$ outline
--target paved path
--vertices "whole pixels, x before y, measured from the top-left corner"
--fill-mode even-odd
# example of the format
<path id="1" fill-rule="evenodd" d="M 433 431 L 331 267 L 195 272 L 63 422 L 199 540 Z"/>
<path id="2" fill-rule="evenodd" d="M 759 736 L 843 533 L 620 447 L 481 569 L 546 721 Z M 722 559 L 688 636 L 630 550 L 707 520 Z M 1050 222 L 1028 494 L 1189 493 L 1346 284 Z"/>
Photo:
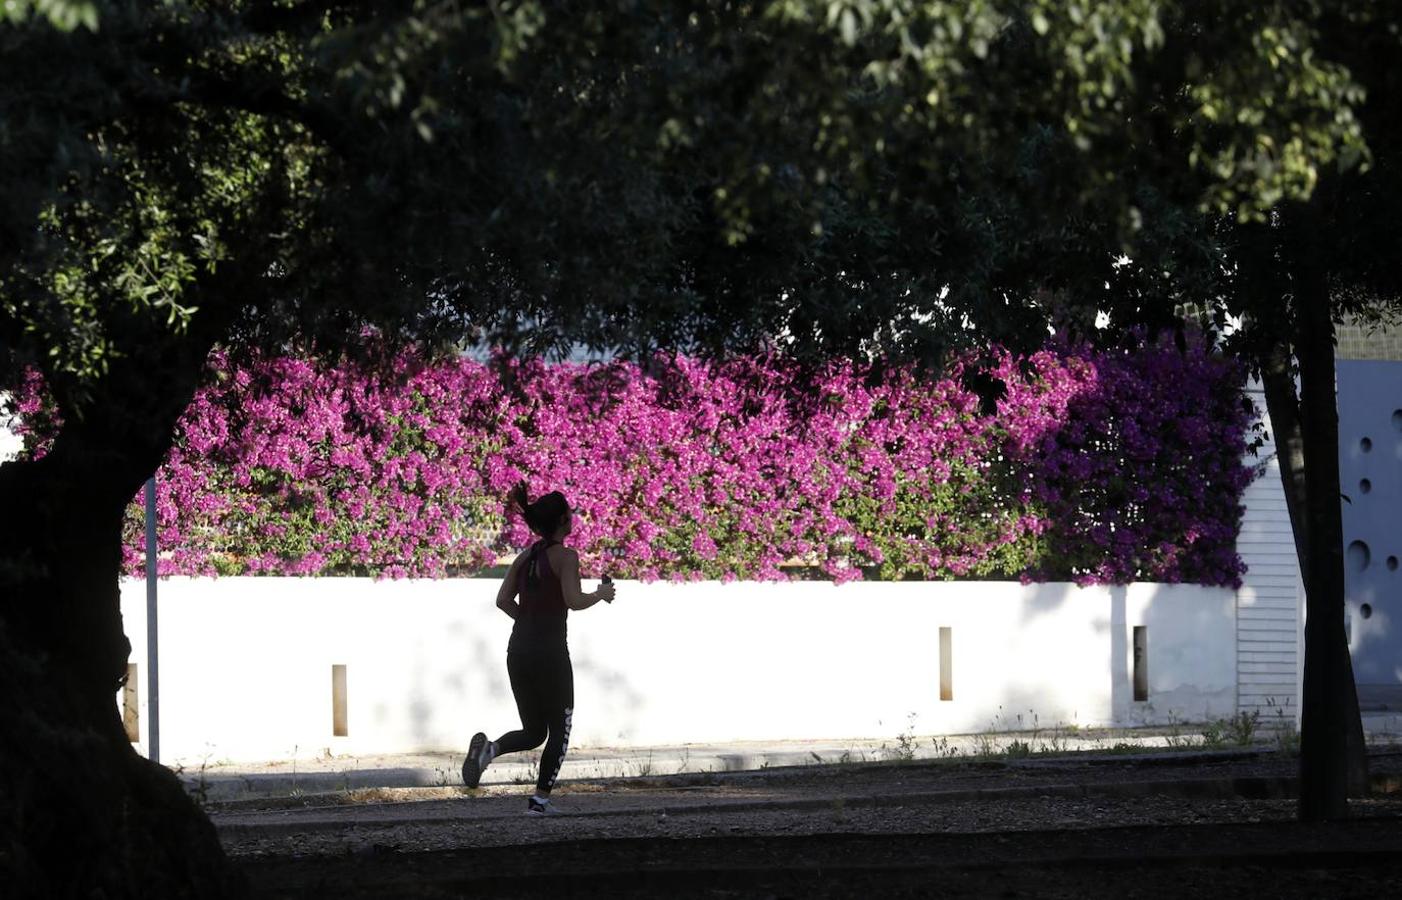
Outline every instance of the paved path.
<path id="1" fill-rule="evenodd" d="M 1110 749 L 1184 747 L 1202 740 L 1201 725 L 1184 724 L 1172 728 L 1086 729 L 1051 728 L 1034 731 L 943 736 L 911 734 L 887 740 L 853 739 L 846 740 L 745 742 L 636 748 L 571 748 L 560 777 L 565 780 L 647 777 L 680 773 L 722 773 L 782 767 L 889 761 L 905 758 L 924 760 L 997 755 L 1018 746 L 1037 751 L 1104 751 Z M 211 802 L 374 789 L 449 787 L 461 784 L 462 749 L 437 752 L 359 756 L 310 755 L 271 761 L 237 762 L 211 760 L 183 761 L 179 771 L 185 782 Z M 489 787 L 513 787 L 534 783 L 537 771 L 535 754 L 519 754 L 498 760 L 487 771 L 482 782 Z M 1380 746 L 1402 742 L 1402 715 L 1381 714 L 1365 717 L 1371 741 Z M 1257 735 L 1257 747 L 1267 751 L 1277 746 L 1277 734 L 1262 728 Z"/>
<path id="2" fill-rule="evenodd" d="M 243 802 L 213 809 L 212 817 L 230 854 L 247 870 L 257 896 L 538 896 L 565 889 L 574 896 L 844 896 L 849 894 L 983 896 L 992 875 L 1004 895 L 1079 896 L 1087 892 L 1152 897 L 1169 881 L 1154 876 L 1148 893 L 1124 890 L 1125 867 L 1170 867 L 1195 894 L 1246 894 L 1258 882 L 1280 897 L 1311 896 L 1390 895 L 1385 885 L 1402 872 L 1402 753 L 1380 752 L 1371 761 L 1379 794 L 1353 804 L 1360 821 L 1320 828 L 1294 822 L 1295 760 L 1270 751 L 824 765 L 746 772 L 575 781 L 556 795 L 564 814 L 545 820 L 523 816 L 524 788 L 420 788 L 357 797 L 348 795 Z M 1315 872 L 1304 880 L 1278 877 L 1282 868 Z M 1301 883 L 1320 892 L 1292 893 Z"/>

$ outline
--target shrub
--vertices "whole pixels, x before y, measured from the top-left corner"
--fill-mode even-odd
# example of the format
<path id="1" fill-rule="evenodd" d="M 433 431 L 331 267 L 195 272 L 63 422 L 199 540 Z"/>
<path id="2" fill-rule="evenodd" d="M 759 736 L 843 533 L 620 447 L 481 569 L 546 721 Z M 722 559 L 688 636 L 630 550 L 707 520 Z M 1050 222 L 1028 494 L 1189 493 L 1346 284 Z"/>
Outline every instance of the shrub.
<path id="1" fill-rule="evenodd" d="M 1090 583 L 1141 580 L 1235 586 L 1243 569 L 1234 549 L 1243 492 L 1253 473 L 1243 462 L 1252 412 L 1243 402 L 1241 368 L 1194 344 L 1184 353 L 1169 345 L 1110 353 L 1062 346 L 1022 358 L 998 354 L 991 372 L 1007 389 L 991 411 L 964 384 L 968 361 L 958 362 L 941 377 L 923 377 L 912 368 L 873 369 L 840 362 L 814 372 L 776 357 L 709 364 L 682 358 L 592 366 L 459 358 L 428 365 L 406 354 L 385 374 L 305 358 L 274 358 L 239 367 L 214 354 L 210 381 L 187 410 L 157 482 L 161 574 L 362 574 L 435 577 L 475 573 L 530 539 L 523 523 L 503 515 L 503 496 L 523 477 L 535 490 L 562 489 L 580 512 L 574 536 L 586 573 L 654 579 L 784 579 L 801 572 L 828 579 L 1013 577 Z M 57 423 L 32 377 L 18 391 L 26 446 L 38 456 Z M 139 497 L 127 516 L 125 563 L 135 573 L 143 564 Z"/>

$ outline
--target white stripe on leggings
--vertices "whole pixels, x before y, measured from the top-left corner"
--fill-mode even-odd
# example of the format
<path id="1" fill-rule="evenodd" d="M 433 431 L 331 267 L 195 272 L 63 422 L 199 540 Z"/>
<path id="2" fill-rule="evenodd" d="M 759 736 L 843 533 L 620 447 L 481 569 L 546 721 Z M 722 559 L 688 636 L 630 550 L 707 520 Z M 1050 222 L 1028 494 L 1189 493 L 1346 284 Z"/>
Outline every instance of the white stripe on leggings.
<path id="1" fill-rule="evenodd" d="M 569 738 L 572 725 L 572 707 L 567 707 L 564 712 L 564 727 L 563 740 L 559 759 L 555 769 L 547 783 L 547 787 L 552 789 L 559 775 L 569 744 Z"/>

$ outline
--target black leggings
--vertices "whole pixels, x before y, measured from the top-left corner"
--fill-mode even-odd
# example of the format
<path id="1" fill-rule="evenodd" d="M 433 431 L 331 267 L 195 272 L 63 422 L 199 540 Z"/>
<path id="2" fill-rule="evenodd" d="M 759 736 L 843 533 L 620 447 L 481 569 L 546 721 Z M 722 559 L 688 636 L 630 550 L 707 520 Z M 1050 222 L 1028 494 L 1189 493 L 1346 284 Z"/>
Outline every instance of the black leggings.
<path id="1" fill-rule="evenodd" d="M 537 792 L 551 791 L 558 776 L 568 746 L 573 704 L 573 679 L 571 663 L 567 648 L 562 646 L 510 648 L 507 655 L 508 674 L 523 728 L 502 735 L 496 742 L 496 755 L 528 750 L 546 744 L 540 760 Z"/>

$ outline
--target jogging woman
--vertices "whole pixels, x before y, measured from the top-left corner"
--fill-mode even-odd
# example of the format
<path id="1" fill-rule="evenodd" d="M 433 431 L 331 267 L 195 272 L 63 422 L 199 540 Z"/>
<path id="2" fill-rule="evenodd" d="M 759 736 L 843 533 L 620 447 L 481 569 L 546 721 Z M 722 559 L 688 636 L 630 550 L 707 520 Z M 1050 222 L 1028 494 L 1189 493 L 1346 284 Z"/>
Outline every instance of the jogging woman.
<path id="1" fill-rule="evenodd" d="M 536 748 L 544 742 L 535 793 L 528 802 L 528 815 L 552 815 L 550 795 L 568 747 L 573 708 L 573 677 L 566 639 L 567 611 L 587 609 L 600 601 L 613 602 L 615 589 L 609 582 L 590 594 L 581 593 L 578 554 L 561 543 L 572 531 L 572 511 L 564 495 L 557 491 L 530 502 L 524 482 L 508 496 L 508 505 L 519 511 L 530 529 L 541 538 L 515 559 L 498 592 L 496 605 L 515 621 L 507 650 L 507 672 L 523 726 L 489 742 L 481 731 L 473 736 L 462 770 L 465 785 L 476 788 L 485 769 L 496 756 Z"/>

